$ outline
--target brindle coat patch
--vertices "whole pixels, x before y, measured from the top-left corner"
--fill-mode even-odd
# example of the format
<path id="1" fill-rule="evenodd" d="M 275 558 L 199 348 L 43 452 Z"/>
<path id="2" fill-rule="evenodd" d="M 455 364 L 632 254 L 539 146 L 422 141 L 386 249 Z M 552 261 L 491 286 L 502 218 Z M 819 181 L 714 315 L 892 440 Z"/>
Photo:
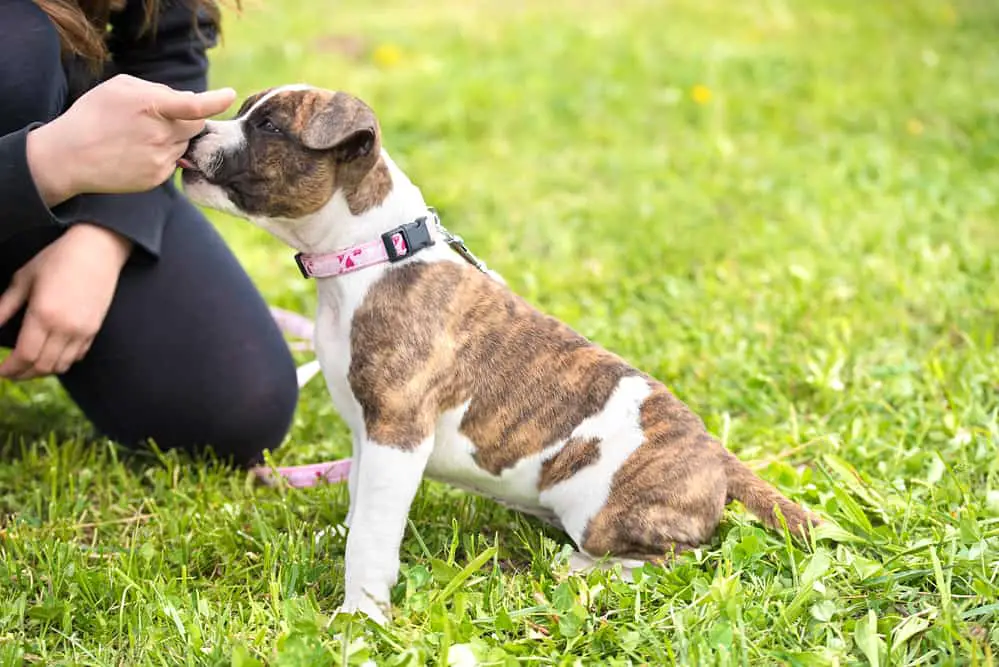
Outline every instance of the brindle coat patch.
<path id="1" fill-rule="evenodd" d="M 378 443 L 409 449 L 430 435 L 437 415 L 471 400 L 459 430 L 476 444 L 476 464 L 495 475 L 556 442 L 567 439 L 582 420 L 599 412 L 622 377 L 637 373 L 620 359 L 594 345 L 559 321 L 539 312 L 515 294 L 472 267 L 448 262 L 427 263 L 415 262 L 390 270 L 372 289 L 354 316 L 351 337 L 350 384 L 363 408 L 368 435 Z"/>
<path id="2" fill-rule="evenodd" d="M 387 165 L 380 159 L 375 165 L 360 181 L 357 186 L 345 189 L 345 195 L 349 209 L 353 215 L 358 215 L 381 204 L 388 196 L 392 188 L 391 176 Z"/>
<path id="3" fill-rule="evenodd" d="M 541 468 L 538 490 L 543 491 L 569 479 L 586 467 L 592 465 L 598 461 L 600 454 L 599 444 L 600 440 L 596 438 L 583 439 L 579 438 L 571 438 L 551 457 L 544 461 Z"/>

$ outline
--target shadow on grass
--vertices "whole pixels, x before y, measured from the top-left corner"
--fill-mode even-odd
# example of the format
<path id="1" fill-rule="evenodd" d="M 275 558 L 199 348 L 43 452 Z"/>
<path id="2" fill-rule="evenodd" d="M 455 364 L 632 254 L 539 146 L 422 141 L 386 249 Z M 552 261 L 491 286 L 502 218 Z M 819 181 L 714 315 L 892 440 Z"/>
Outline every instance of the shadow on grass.
<path id="1" fill-rule="evenodd" d="M 41 454 L 55 455 L 58 450 L 65 450 L 62 455 L 77 456 L 81 460 L 102 459 L 113 452 L 115 461 L 132 474 L 139 476 L 150 467 L 199 466 L 211 471 L 219 469 L 236 469 L 231 463 L 217 457 L 210 450 L 193 455 L 177 450 L 163 452 L 152 447 L 127 447 L 110 441 L 99 434 L 71 400 L 54 381 L 42 380 L 23 384 L 0 383 L 0 465 L 37 457 Z"/>

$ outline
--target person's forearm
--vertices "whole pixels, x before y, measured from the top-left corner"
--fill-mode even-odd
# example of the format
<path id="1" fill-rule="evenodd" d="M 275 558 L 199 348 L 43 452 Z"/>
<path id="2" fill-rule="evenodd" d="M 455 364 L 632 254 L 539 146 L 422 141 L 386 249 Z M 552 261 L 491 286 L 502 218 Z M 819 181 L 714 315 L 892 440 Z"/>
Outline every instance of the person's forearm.
<path id="1" fill-rule="evenodd" d="M 27 163 L 38 192 L 46 206 L 52 208 L 77 195 L 69 169 L 73 160 L 62 154 L 60 147 L 52 138 L 48 125 L 43 125 L 28 133 L 26 145 Z"/>
<path id="2" fill-rule="evenodd" d="M 0 244 L 27 230 L 48 226 L 74 227 L 79 226 L 92 227 L 107 235 L 113 234 L 120 251 L 114 254 L 123 264 L 137 246 L 148 256 L 157 257 L 161 237 L 173 196 L 168 190 L 161 188 L 130 194 L 89 193 L 86 188 L 77 186 L 67 173 L 82 156 L 58 140 L 51 124 L 33 123 L 16 132 L 0 136 L 0 209 L 4 214 L 0 219 Z"/>
<path id="3" fill-rule="evenodd" d="M 154 84 L 128 76 L 118 76 L 91 89 L 72 104 L 61 116 L 47 123 L 32 123 L 0 139 L 0 244 L 27 230 L 43 227 L 92 222 L 123 236 L 155 258 L 158 254 L 162 232 L 176 195 L 169 182 L 190 138 L 202 130 L 205 120 L 227 109 L 235 99 L 235 90 L 223 89 L 199 94 L 179 92 L 161 84 Z"/>

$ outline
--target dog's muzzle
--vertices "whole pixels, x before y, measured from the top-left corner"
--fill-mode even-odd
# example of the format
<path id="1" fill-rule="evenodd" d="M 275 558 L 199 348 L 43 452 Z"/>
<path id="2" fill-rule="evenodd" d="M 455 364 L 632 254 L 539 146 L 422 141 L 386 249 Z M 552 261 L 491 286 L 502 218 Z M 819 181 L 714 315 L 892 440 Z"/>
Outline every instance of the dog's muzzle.
<path id="1" fill-rule="evenodd" d="M 177 160 L 177 166 L 183 169 L 196 171 L 200 171 L 195 164 L 193 157 L 193 153 L 196 146 L 199 141 L 208 134 L 208 129 L 205 127 L 197 134 L 189 140 L 188 145 L 183 155 Z"/>

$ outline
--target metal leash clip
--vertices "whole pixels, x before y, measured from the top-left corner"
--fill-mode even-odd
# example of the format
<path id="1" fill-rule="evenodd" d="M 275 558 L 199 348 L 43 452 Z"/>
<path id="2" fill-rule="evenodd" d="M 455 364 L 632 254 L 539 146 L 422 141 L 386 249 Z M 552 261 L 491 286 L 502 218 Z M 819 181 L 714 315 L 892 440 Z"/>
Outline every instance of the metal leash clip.
<path id="1" fill-rule="evenodd" d="M 435 209 L 430 206 L 429 211 L 433 219 L 433 224 L 442 235 L 446 243 L 463 258 L 468 262 L 484 273 L 491 273 L 486 264 L 472 253 L 465 244 L 462 238 L 450 232 L 443 226 Z"/>

